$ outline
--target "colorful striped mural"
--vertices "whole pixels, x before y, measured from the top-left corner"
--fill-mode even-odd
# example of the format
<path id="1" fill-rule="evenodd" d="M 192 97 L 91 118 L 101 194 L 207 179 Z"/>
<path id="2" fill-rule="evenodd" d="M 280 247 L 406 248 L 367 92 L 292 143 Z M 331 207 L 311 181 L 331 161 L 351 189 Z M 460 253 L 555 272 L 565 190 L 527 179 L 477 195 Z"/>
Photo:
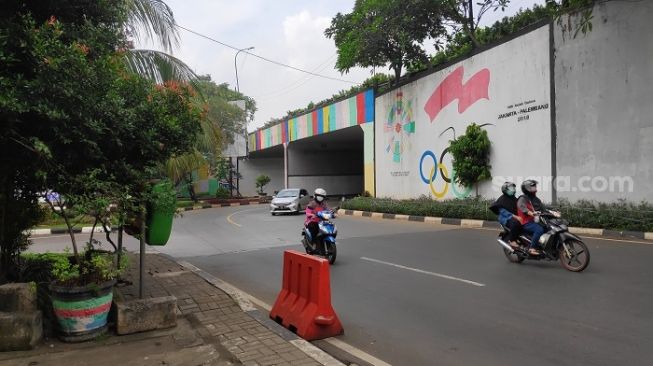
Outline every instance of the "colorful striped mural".
<path id="1" fill-rule="evenodd" d="M 358 125 L 374 122 L 374 91 L 370 89 L 345 100 L 319 108 L 298 117 L 292 118 L 274 126 L 249 134 L 249 150 L 254 151 L 266 149 L 277 145 Z"/>

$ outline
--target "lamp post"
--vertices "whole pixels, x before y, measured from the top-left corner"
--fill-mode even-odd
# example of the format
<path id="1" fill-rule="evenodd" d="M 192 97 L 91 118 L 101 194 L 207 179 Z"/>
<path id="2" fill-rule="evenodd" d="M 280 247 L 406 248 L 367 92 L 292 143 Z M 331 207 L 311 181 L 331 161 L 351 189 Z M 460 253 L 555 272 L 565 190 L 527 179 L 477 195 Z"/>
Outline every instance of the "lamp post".
<path id="1" fill-rule="evenodd" d="M 236 79 L 236 91 L 239 92 L 238 69 L 237 71 L 237 57 L 240 52 L 244 51 L 248 51 L 254 49 L 254 47 L 249 47 L 247 48 L 241 49 L 236 52 L 234 59 L 234 63 Z"/>
<path id="2" fill-rule="evenodd" d="M 252 47 L 241 49 L 237 51 L 234 57 L 234 64 L 236 80 L 236 90 L 239 94 L 239 83 L 238 78 L 237 61 L 237 57 L 240 52 L 244 51 L 248 51 L 254 49 L 253 45 Z M 233 197 L 233 170 L 232 157 L 229 157 L 230 167 L 230 196 Z M 236 160 L 236 170 L 237 178 L 236 176 L 237 182 L 237 191 L 239 194 L 239 180 L 238 176 L 239 172 L 239 161 L 237 155 Z M 245 137 L 246 141 L 247 144 L 247 137 Z"/>

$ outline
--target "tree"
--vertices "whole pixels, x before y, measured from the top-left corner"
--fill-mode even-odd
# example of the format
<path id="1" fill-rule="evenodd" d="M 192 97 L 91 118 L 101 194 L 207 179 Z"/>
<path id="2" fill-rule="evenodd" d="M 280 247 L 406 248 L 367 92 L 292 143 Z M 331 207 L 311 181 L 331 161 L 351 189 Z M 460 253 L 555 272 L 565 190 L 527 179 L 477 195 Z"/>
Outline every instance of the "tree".
<path id="1" fill-rule="evenodd" d="M 161 167 L 170 156 L 187 153 L 193 147 L 200 128 L 201 111 L 191 100 L 193 92 L 187 85 L 172 83 L 157 85 L 129 72 L 122 61 L 123 54 L 117 51 L 127 42 L 122 29 L 125 13 L 124 2 L 89 2 L 81 6 L 77 1 L 61 1 L 37 5 L 30 3 L 13 2 L 14 10 L 0 14 L 0 122 L 3 133 L 0 137 L 0 184 L 2 191 L 0 198 L 0 242 L 3 257 L 0 272 L 6 272 L 7 256 L 19 249 L 22 232 L 7 224 L 10 215 L 35 217 L 29 213 L 38 209 L 37 197 L 49 188 L 66 196 L 68 206 L 95 200 L 130 196 L 141 200 L 148 181 L 161 177 Z M 24 222 L 31 226 L 33 218 Z"/>
<path id="2" fill-rule="evenodd" d="M 451 141 L 449 149 L 453 158 L 453 169 L 455 172 L 455 181 L 460 184 L 467 187 L 476 186 L 476 191 L 478 196 L 478 183 L 482 181 L 491 179 L 490 151 L 491 147 L 491 143 L 485 130 L 480 126 L 474 123 L 468 126 L 465 134 Z"/>
<path id="3" fill-rule="evenodd" d="M 255 183 L 258 190 L 259 194 L 264 194 L 264 187 L 268 184 L 269 184 L 271 180 L 269 176 L 262 174 L 261 173 L 256 179 Z"/>
<path id="4" fill-rule="evenodd" d="M 198 101 L 206 106 L 207 110 L 207 118 L 211 121 L 224 133 L 225 143 L 233 143 L 235 134 L 242 134 L 246 132 L 246 126 L 248 122 L 252 120 L 256 110 L 256 103 L 254 99 L 236 91 L 230 89 L 228 83 L 217 84 L 211 80 L 209 75 L 199 77 L 197 84 L 199 95 Z M 244 110 L 230 102 L 245 100 L 245 110 Z"/>
<path id="5" fill-rule="evenodd" d="M 335 67 L 341 72 L 347 72 L 353 67 L 383 67 L 387 65 L 394 71 L 395 81 L 398 81 L 404 66 L 426 61 L 426 54 L 421 44 L 426 40 L 431 38 L 439 46 L 438 39 L 445 34 L 445 29 L 442 23 L 442 5 L 440 1 L 426 0 L 357 0 L 351 13 L 345 14 L 338 13 L 332 20 L 330 27 L 325 30 L 325 35 L 329 38 L 333 38 L 338 51 L 338 58 Z"/>
<path id="6" fill-rule="evenodd" d="M 472 0 L 441 0 L 443 7 L 443 15 L 449 26 L 453 28 L 453 35 L 457 34 L 461 29 L 466 36 L 471 40 L 474 48 L 479 47 L 480 43 L 477 38 L 476 31 L 482 17 L 489 11 L 505 10 L 511 0 L 475 0 L 479 2 Z M 478 7 L 476 15 L 474 13 L 474 5 Z"/>
<path id="7" fill-rule="evenodd" d="M 131 71 L 147 77 L 158 83 L 175 80 L 190 82 L 195 81 L 197 77 L 191 68 L 171 54 L 173 50 L 180 43 L 173 12 L 163 0 L 122 0 L 126 7 L 126 18 L 122 26 L 125 34 L 136 39 L 148 39 L 157 41 L 164 51 L 141 49 L 134 49 L 129 46 L 124 54 L 126 63 Z"/>
<path id="8" fill-rule="evenodd" d="M 192 172 L 208 164 L 210 171 L 216 171 L 221 161 L 221 153 L 226 144 L 233 143 L 235 134 L 245 134 L 247 121 L 252 118 L 256 108 L 256 102 L 250 97 L 229 89 L 228 83 L 215 84 L 208 75 L 199 77 L 195 85 L 198 90 L 198 95 L 193 100 L 205 110 L 205 117 L 202 121 L 202 131 L 193 150 L 187 154 L 176 156 L 169 160 L 166 166 L 167 175 L 176 185 L 184 184 L 188 187 L 191 199 L 196 200 L 193 184 Z M 231 102 L 237 100 L 245 100 L 245 111 Z"/>

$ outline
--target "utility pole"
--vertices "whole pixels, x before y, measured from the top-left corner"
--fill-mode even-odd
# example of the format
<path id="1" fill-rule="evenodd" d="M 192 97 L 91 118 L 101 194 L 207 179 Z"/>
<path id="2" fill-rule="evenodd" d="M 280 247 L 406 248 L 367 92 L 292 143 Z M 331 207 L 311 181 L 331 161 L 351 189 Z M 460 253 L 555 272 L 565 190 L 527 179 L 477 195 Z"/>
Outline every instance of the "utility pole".
<path id="1" fill-rule="evenodd" d="M 236 91 L 240 94 L 239 87 L 238 73 L 237 64 L 237 57 L 240 52 L 245 51 L 253 50 L 254 46 L 242 49 L 239 49 L 236 53 L 234 58 L 234 62 L 236 81 Z M 231 156 L 229 157 L 230 175 L 230 196 L 233 197 L 233 161 Z M 236 167 L 237 191 L 239 194 L 239 166 L 238 155 L 236 158 Z M 247 136 L 245 136 L 245 137 L 247 141 Z"/>

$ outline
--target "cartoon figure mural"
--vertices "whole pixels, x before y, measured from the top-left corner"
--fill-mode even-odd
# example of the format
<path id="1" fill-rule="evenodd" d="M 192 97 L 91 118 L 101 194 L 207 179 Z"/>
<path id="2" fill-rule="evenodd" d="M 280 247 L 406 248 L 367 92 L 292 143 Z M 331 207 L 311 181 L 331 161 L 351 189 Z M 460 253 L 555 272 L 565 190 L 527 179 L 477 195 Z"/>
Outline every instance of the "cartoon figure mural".
<path id="1" fill-rule="evenodd" d="M 404 102 L 403 94 L 400 89 L 395 95 L 395 103 L 390 109 L 387 115 L 387 119 L 384 128 L 384 132 L 387 138 L 386 153 L 392 154 L 392 160 L 396 163 L 401 162 L 401 158 L 404 151 L 408 148 L 410 143 L 409 136 L 415 133 L 415 120 L 413 116 L 413 107 L 415 103 L 414 99 L 410 99 Z"/>

